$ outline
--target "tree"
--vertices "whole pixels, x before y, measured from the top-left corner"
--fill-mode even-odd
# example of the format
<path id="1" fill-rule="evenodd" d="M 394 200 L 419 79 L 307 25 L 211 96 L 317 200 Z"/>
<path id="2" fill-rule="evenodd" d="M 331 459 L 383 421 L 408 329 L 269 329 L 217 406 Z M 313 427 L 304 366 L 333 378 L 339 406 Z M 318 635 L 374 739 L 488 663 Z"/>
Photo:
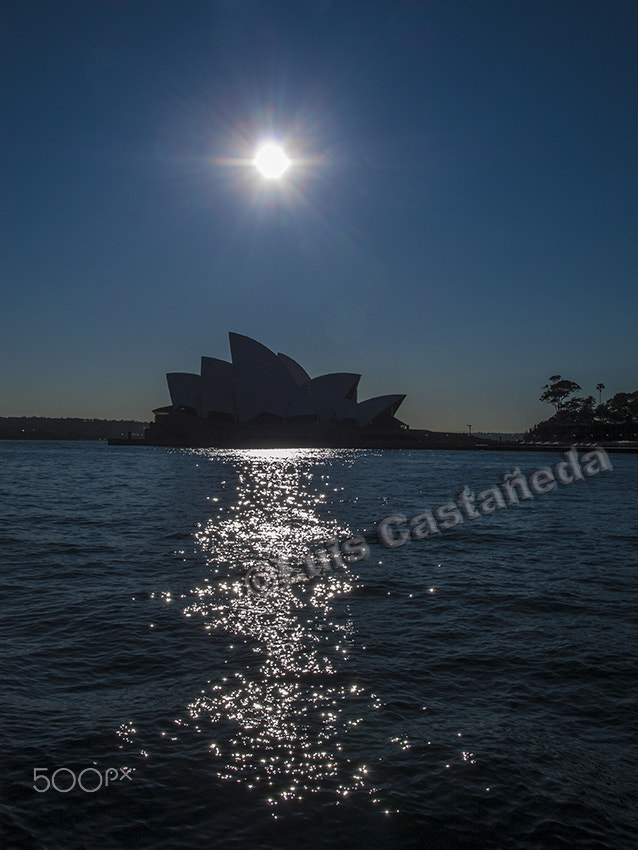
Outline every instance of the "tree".
<path id="1" fill-rule="evenodd" d="M 602 392 L 605 388 L 605 384 L 601 382 L 596 385 L 596 389 L 599 393 L 599 405 L 603 404 L 602 403 Z"/>
<path id="2" fill-rule="evenodd" d="M 532 440 L 558 440 L 563 441 L 588 440 L 638 441 L 638 390 L 630 393 L 622 392 L 616 394 L 603 403 L 596 405 L 595 397 L 570 396 L 578 385 L 573 382 L 564 380 L 558 375 L 550 377 L 550 383 L 545 386 L 541 400 L 551 402 L 556 409 L 550 418 L 535 425 L 528 433 L 528 438 Z"/>
<path id="3" fill-rule="evenodd" d="M 552 404 L 557 412 L 561 409 L 567 399 L 575 392 L 581 389 L 580 385 L 570 380 L 562 379 L 560 375 L 555 375 L 550 377 L 549 384 L 543 386 L 544 391 L 538 400 Z"/>
<path id="4" fill-rule="evenodd" d="M 638 391 L 631 393 L 620 392 L 613 396 L 606 404 L 607 415 L 610 422 L 617 426 L 618 437 L 624 439 L 632 438 L 638 429 Z"/>
<path id="5" fill-rule="evenodd" d="M 575 397 L 565 402 L 562 406 L 561 410 L 565 417 L 571 421 L 576 422 L 588 422 L 593 420 L 594 416 L 594 411 L 595 399 L 592 395 L 585 398 L 581 397 Z"/>

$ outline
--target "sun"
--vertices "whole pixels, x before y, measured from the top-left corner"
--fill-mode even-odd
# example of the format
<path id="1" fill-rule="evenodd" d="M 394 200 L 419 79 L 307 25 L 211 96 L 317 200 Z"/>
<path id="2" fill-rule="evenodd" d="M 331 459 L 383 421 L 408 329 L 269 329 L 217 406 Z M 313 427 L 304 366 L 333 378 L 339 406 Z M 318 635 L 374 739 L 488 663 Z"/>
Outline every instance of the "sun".
<path id="1" fill-rule="evenodd" d="M 268 143 L 263 145 L 258 149 L 252 162 L 264 178 L 269 179 L 280 179 L 292 164 L 285 152 L 279 145 L 272 143 Z"/>

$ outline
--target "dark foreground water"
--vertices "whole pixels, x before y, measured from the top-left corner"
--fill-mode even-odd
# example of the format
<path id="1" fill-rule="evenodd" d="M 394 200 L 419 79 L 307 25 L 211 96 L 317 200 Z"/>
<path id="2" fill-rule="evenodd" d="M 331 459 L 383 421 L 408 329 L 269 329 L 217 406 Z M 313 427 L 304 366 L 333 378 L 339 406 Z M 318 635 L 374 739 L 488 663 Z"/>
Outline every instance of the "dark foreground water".
<path id="1" fill-rule="evenodd" d="M 612 456 L 613 469 L 392 550 L 372 542 L 367 558 L 309 578 L 295 567 L 333 538 L 340 542 L 395 512 L 410 517 L 455 498 L 465 485 L 477 492 L 497 483 L 517 465 L 527 474 L 563 459 L 558 454 L 304 450 L 242 451 L 109 448 L 103 444 L 0 442 L 2 597 L 2 846 L 26 848 L 395 847 L 458 848 L 634 848 L 638 845 L 638 668 L 636 592 L 638 585 L 638 456 Z M 269 571 L 262 559 L 284 554 L 294 568 Z"/>

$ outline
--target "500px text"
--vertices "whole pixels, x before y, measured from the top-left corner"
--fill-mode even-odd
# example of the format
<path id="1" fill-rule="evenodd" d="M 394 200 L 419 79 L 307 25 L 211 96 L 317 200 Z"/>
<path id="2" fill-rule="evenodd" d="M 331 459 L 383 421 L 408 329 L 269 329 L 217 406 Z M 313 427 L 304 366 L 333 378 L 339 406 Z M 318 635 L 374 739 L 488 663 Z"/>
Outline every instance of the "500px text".
<path id="1" fill-rule="evenodd" d="M 61 793 L 68 793 L 77 786 L 83 791 L 89 793 L 94 793 L 104 786 L 106 787 L 116 781 L 121 781 L 125 779 L 132 782 L 132 768 L 125 767 L 118 769 L 112 767 L 104 770 L 103 774 L 96 767 L 87 767 L 80 771 L 78 775 L 71 769 L 64 767 L 55 770 L 52 774 L 50 780 L 48 774 L 50 768 L 33 768 L 33 789 L 41 794 L 51 789 Z M 59 774 L 67 774 L 66 779 L 62 782 L 58 778 Z"/>

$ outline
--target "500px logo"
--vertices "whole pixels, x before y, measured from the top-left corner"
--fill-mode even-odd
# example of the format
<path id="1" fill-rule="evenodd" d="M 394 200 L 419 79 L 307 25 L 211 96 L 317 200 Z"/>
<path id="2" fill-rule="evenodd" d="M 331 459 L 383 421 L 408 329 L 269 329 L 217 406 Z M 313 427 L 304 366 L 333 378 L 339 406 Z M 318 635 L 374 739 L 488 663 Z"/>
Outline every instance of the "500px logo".
<path id="1" fill-rule="evenodd" d="M 50 768 L 33 768 L 33 789 L 39 793 L 44 793 L 52 788 L 59 793 L 68 793 L 77 786 L 84 792 L 93 793 L 101 789 L 103 785 L 107 787 L 115 781 L 121 781 L 125 779 L 132 782 L 132 768 L 125 767 L 118 769 L 110 767 L 104 770 L 103 774 L 95 767 L 84 768 L 78 775 L 71 769 L 64 767 L 55 770 L 49 780 L 48 773 Z M 66 779 L 61 782 L 58 778 L 59 774 L 67 774 Z M 46 784 L 38 786 L 38 781 Z"/>

